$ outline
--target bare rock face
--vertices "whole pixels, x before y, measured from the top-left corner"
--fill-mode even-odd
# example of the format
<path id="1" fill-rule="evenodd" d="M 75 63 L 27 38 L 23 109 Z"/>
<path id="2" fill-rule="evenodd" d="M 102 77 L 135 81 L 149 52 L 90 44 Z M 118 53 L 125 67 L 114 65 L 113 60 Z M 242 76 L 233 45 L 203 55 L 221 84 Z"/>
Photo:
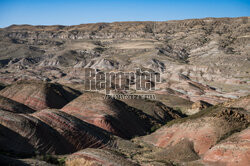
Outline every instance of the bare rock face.
<path id="1" fill-rule="evenodd" d="M 0 164 L 3 165 L 19 166 L 41 166 L 39 165 L 46 166 L 53 166 L 53 164 L 50 164 L 44 161 L 39 160 L 35 159 L 30 159 L 32 158 L 26 159 L 18 159 L 2 155 L 0 155 Z"/>
<path id="2" fill-rule="evenodd" d="M 161 22 L 124 22 L 108 23 L 86 24 L 71 26 L 46 26 L 14 25 L 0 29 L 0 82 L 9 84 L 19 80 L 43 80 L 61 83 L 83 83 L 84 81 L 82 74 L 78 75 L 71 74 L 76 70 L 90 67 L 104 71 L 132 71 L 136 68 L 153 70 L 161 73 L 163 79 L 163 83 L 170 85 L 159 91 L 164 93 L 166 88 L 170 88 L 175 91 L 179 92 L 178 96 L 187 98 L 194 102 L 201 100 L 214 104 L 225 102 L 229 99 L 237 98 L 249 94 L 249 73 L 250 59 L 249 54 L 250 48 L 248 43 L 250 38 L 249 31 L 250 17 L 240 17 L 238 18 L 210 18 Z M 207 88 L 213 86 L 213 91 Z"/>
<path id="3" fill-rule="evenodd" d="M 203 159 L 204 163 L 214 165 L 225 165 L 229 166 L 246 165 L 250 165 L 250 128 L 248 128 L 238 133 L 236 133 L 231 136 L 225 140 L 214 146 L 205 153 Z"/>
<path id="4" fill-rule="evenodd" d="M 73 165 L 134 165 L 133 161 L 142 165 L 172 165 L 176 164 L 185 165 L 205 164 L 210 165 L 249 165 L 249 116 L 250 68 L 249 46 L 250 34 L 250 17 L 238 18 L 210 18 L 161 22 L 125 22 L 86 24 L 73 26 L 45 26 L 15 25 L 0 29 L 0 149 L 7 158 L 0 156 L 0 164 L 2 159 L 18 164 L 43 165 L 47 163 L 32 160 L 28 162 L 9 158 L 8 154 L 26 157 L 37 153 L 62 154 L 69 154 L 67 163 Z M 161 82 L 157 84 L 148 80 L 142 82 L 148 82 L 156 87 L 155 92 L 158 101 L 145 100 L 135 101 L 123 101 L 112 99 L 103 99 L 104 95 L 96 93 L 81 93 L 68 87 L 75 88 L 83 92 L 86 79 L 84 72 L 88 68 L 92 68 L 102 72 L 133 72 L 136 68 L 149 71 L 160 72 Z M 168 123 L 150 135 L 144 136 L 166 123 Z M 132 86 L 132 93 L 139 92 Z M 83 149 L 88 147 L 101 149 Z M 184 117 L 182 112 L 190 116 Z M 127 79 L 121 81 L 134 81 Z"/>
<path id="5" fill-rule="evenodd" d="M 227 107 L 231 107 L 238 108 L 236 107 L 240 108 L 243 108 L 249 112 L 250 112 L 250 95 L 244 97 L 242 97 L 238 99 L 231 100 L 222 104 Z"/>
<path id="6" fill-rule="evenodd" d="M 174 121 L 167 125 L 161 128 L 155 132 L 150 135 L 143 137 L 143 140 L 156 146 L 166 148 L 168 149 L 177 144 L 184 139 L 190 140 L 193 144 L 194 151 L 199 155 L 203 155 L 213 146 L 221 139 L 228 134 L 236 130 L 240 130 L 245 128 L 249 125 L 250 119 L 250 115 L 243 110 L 225 108 L 221 107 L 216 108 L 211 108 L 205 112 L 200 113 L 182 120 L 179 122 L 174 123 Z"/>
<path id="7" fill-rule="evenodd" d="M 20 114 L 12 113 L 5 111 L 0 110 L 0 117 L 1 133 L 3 134 L 1 137 L 1 147 L 2 151 L 8 153 L 16 155 L 26 156 L 33 155 L 37 152 L 40 153 L 46 153 L 59 154 L 72 153 L 74 149 L 72 145 L 68 142 L 55 130 L 46 124 L 39 120 L 29 115 L 25 114 Z"/>
<path id="8" fill-rule="evenodd" d="M 212 106 L 213 105 L 204 101 L 200 100 L 201 101 L 198 101 L 192 104 L 192 105 L 191 109 L 188 109 L 186 113 L 188 115 L 192 115 L 199 112 L 200 111 L 207 108 Z"/>
<path id="9" fill-rule="evenodd" d="M 30 81 L 22 81 L 13 84 L 0 91 L 0 95 L 11 99 L 18 102 L 26 105 L 35 110 L 41 110 L 47 108 L 61 108 L 79 95 L 79 92 L 75 91 L 71 89 L 58 84 L 54 84 L 42 82 Z"/>
<path id="10" fill-rule="evenodd" d="M 137 109 L 138 109 L 151 116 L 158 120 L 160 123 L 164 124 L 172 120 L 184 117 L 185 116 L 181 113 L 175 110 L 174 109 L 163 104 L 162 102 L 149 100 L 139 99 L 135 100 L 131 99 L 125 99 L 121 101 L 125 102 L 128 105 Z"/>
<path id="11" fill-rule="evenodd" d="M 104 99 L 104 95 L 96 93 L 85 93 L 62 108 L 61 110 L 78 118 L 84 121 L 97 126 L 114 134 L 120 136 L 124 138 L 130 138 L 136 135 L 142 135 L 149 131 L 154 124 L 154 119 L 148 116 L 142 112 L 131 107 L 120 101 L 113 99 Z"/>
<path id="12" fill-rule="evenodd" d="M 72 153 L 85 148 L 97 148 L 112 147 L 114 144 L 114 139 L 105 131 L 97 127 L 82 121 L 76 118 L 61 111 L 57 110 L 51 110 L 49 109 L 47 110 L 38 111 L 32 114 L 21 114 L 13 113 L 6 111 L 0 110 L 0 129 L 2 134 L 0 139 L 1 145 L 1 150 L 4 152 L 19 156 L 27 156 L 34 155 L 35 153 L 64 154 Z"/>
<path id="13" fill-rule="evenodd" d="M 80 120 L 59 110 L 51 109 L 46 109 L 33 113 L 32 116 L 37 118 L 45 123 L 55 130 L 66 140 L 74 147 L 74 151 L 77 151 L 86 148 L 101 148 L 109 146 L 112 146 L 112 139 L 110 135 L 105 131 L 97 127 Z"/>
<path id="14" fill-rule="evenodd" d="M 133 163 L 133 162 L 126 159 L 120 154 L 112 152 L 113 151 L 98 149 L 87 149 L 74 153 L 68 157 L 66 161 L 66 165 L 106 165 L 113 166 L 117 165 L 124 166 L 137 166 L 138 164 Z"/>
<path id="15" fill-rule="evenodd" d="M 0 85 L 0 90 L 4 89 L 5 87 L 5 85 L 1 84 Z"/>
<path id="16" fill-rule="evenodd" d="M 119 67 L 119 63 L 111 60 L 105 59 L 100 59 L 96 61 L 91 61 L 84 67 L 89 68 L 95 68 L 103 70 L 111 70 L 118 69 Z"/>
<path id="17" fill-rule="evenodd" d="M 200 159 L 199 155 L 195 152 L 193 142 L 188 140 L 188 139 L 185 138 L 176 144 L 166 149 L 158 150 L 160 151 L 150 154 L 155 160 L 164 161 L 169 161 L 186 162 L 198 160 Z"/>
<path id="18" fill-rule="evenodd" d="M 0 109 L 1 109 L 15 113 L 32 113 L 36 111 L 32 109 L 27 106 L 15 101 L 8 98 L 4 97 L 0 95 Z"/>

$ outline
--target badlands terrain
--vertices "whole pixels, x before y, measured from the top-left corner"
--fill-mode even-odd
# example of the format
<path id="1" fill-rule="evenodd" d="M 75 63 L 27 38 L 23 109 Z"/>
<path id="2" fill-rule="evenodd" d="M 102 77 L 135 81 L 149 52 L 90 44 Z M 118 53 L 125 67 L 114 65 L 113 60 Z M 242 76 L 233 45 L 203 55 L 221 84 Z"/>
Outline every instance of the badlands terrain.
<path id="1" fill-rule="evenodd" d="M 85 165 L 89 166 L 102 165 L 122 166 L 137 165 L 151 166 L 176 165 L 185 165 L 196 166 L 200 165 L 243 166 L 250 165 L 250 16 L 239 18 L 212 18 L 159 22 L 124 22 L 85 24 L 70 26 L 46 26 L 14 25 L 0 29 L 0 165 Z M 152 71 L 160 74 L 160 83 L 149 82 L 157 88 L 153 91 L 138 91 L 134 86 L 128 91 L 118 89 L 111 93 L 118 94 L 154 94 L 156 99 L 123 99 L 105 98 L 104 91 L 86 91 L 85 71 L 90 68 L 104 72 L 133 72 L 138 68 L 144 71 Z"/>

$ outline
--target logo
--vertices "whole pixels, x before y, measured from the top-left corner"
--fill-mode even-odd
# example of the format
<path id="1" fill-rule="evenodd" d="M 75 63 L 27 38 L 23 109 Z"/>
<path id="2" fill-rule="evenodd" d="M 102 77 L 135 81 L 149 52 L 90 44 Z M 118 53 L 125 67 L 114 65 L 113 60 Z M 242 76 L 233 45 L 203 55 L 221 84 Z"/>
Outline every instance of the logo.
<path id="1" fill-rule="evenodd" d="M 110 95 L 114 93 L 111 92 L 124 92 L 132 90 L 141 91 L 151 92 L 157 90 L 156 88 L 157 84 L 161 81 L 160 77 L 160 73 L 152 71 L 148 71 L 139 69 L 137 69 L 133 72 L 105 72 L 99 71 L 96 69 L 87 68 L 84 73 L 85 79 L 85 90 L 90 91 L 105 91 L 106 95 Z M 138 98 L 138 96 L 139 95 L 134 95 L 136 96 L 131 96 L 131 98 Z M 141 94 L 140 96 L 146 96 L 142 94 Z"/>

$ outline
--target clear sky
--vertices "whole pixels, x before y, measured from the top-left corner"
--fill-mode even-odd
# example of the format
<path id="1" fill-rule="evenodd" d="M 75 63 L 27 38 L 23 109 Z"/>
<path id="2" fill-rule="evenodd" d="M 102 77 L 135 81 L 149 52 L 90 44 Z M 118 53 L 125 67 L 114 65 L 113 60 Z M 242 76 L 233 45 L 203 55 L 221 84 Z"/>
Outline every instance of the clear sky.
<path id="1" fill-rule="evenodd" d="M 215 17 L 231 17 L 250 16 L 250 0 L 125 0 L 68 0 L 0 0 L 0 27 L 5 27 L 14 24 L 50 25 L 60 24 L 63 25 L 72 25 L 84 23 L 104 22 L 125 21 L 159 21 L 174 20 L 194 18 Z"/>

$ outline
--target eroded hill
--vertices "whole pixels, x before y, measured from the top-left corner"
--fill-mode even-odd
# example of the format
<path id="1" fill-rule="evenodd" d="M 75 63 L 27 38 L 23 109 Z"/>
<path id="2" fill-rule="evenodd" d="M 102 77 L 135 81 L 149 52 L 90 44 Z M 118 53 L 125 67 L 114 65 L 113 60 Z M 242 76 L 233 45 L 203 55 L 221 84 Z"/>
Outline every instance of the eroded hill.
<path id="1" fill-rule="evenodd" d="M 159 22 L 123 22 L 88 24 L 72 26 L 44 26 L 14 25 L 0 30 L 0 165 L 123 165 L 145 165 L 149 166 L 178 165 L 250 165 L 249 157 L 250 151 L 249 127 L 250 121 L 249 108 L 250 52 L 250 27 L 249 16 L 240 18 L 210 18 L 190 20 Z M 126 91 L 119 89 L 111 94 L 154 94 L 156 99 L 118 99 L 106 98 L 103 91 L 89 92 L 84 88 L 87 84 L 85 71 L 90 68 L 103 72 L 134 71 L 137 67 L 144 71 L 158 72 L 161 77 L 160 84 L 147 79 L 143 83 L 147 82 L 157 87 L 155 91 L 137 91 L 134 83 L 131 89 Z M 132 81 L 130 77 L 121 81 Z"/>

